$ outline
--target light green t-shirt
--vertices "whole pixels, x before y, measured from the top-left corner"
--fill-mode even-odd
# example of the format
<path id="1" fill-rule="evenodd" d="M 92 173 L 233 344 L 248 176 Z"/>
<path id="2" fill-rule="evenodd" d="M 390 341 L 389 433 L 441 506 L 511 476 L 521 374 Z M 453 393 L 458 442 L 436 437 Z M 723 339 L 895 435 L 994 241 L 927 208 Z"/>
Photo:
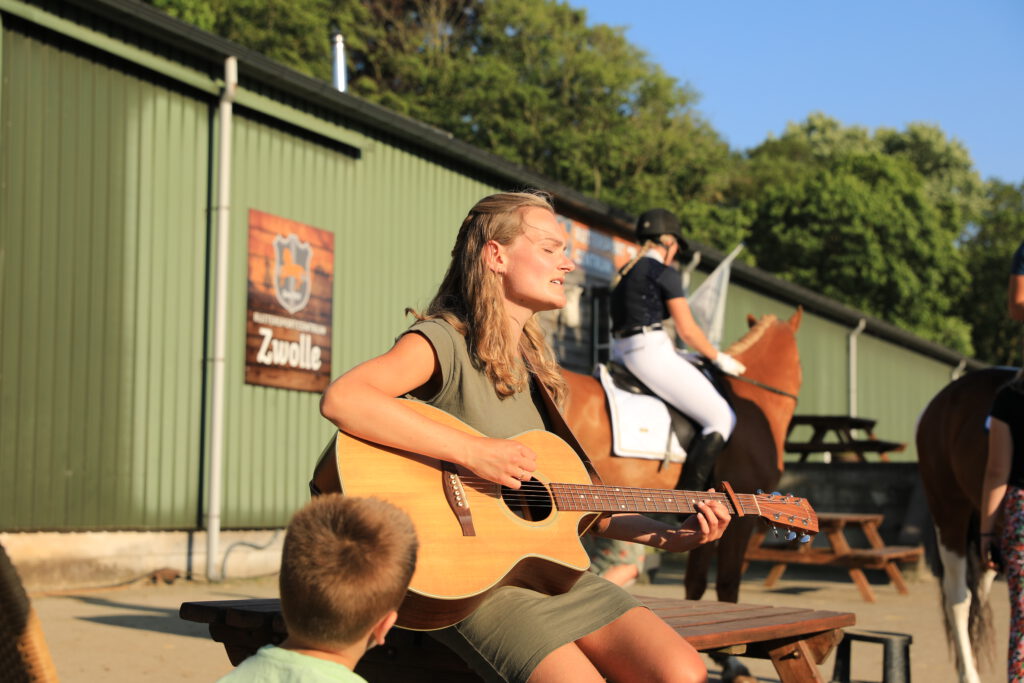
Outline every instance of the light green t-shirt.
<path id="1" fill-rule="evenodd" d="M 267 645 L 245 660 L 231 672 L 220 679 L 218 683 L 367 683 L 365 679 L 343 665 L 313 657 L 272 645 Z"/>

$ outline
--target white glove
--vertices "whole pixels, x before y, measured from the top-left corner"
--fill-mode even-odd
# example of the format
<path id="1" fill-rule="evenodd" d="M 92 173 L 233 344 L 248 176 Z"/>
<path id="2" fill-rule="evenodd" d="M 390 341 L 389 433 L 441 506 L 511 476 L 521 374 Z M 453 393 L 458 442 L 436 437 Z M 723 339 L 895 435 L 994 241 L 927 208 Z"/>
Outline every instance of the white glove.
<path id="1" fill-rule="evenodd" d="M 746 366 L 731 356 L 723 352 L 719 352 L 713 362 L 720 370 L 727 374 L 737 376 L 744 374 L 746 371 Z"/>

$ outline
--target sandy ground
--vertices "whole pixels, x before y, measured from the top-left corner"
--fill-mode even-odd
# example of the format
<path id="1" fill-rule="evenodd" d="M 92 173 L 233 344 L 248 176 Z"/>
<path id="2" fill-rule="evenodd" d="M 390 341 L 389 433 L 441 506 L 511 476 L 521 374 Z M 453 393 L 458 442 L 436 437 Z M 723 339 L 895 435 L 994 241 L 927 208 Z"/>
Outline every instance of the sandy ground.
<path id="1" fill-rule="evenodd" d="M 31 598 L 40 618 L 61 679 L 67 683 L 102 681 L 106 683 L 134 682 L 212 681 L 231 669 L 222 647 L 210 639 L 205 626 L 178 619 L 178 607 L 182 601 L 235 599 L 276 596 L 276 576 L 259 579 L 233 580 L 214 585 L 179 580 L 172 585 L 137 584 L 123 588 L 61 595 L 36 595 Z M 885 581 L 884 573 L 868 571 L 879 600 L 873 604 L 864 602 L 844 571 L 832 568 L 792 567 L 772 590 L 761 585 L 767 565 L 756 562 L 745 580 L 740 599 L 746 603 L 785 605 L 855 612 L 858 628 L 909 633 L 914 637 L 911 649 L 912 678 L 919 683 L 955 683 L 956 675 L 946 642 L 938 600 L 938 584 L 929 576 L 909 576 L 910 595 L 901 595 Z M 1004 682 L 1003 666 L 1008 625 L 1007 588 L 1001 579 L 995 585 L 992 603 L 996 640 L 995 666 L 982 674 L 984 683 Z M 882 681 L 881 645 L 853 643 L 853 680 Z M 664 566 L 653 584 L 637 584 L 629 590 L 642 595 L 682 597 L 681 570 L 675 565 Z M 744 659 L 753 674 L 761 681 L 778 681 L 769 661 Z M 820 668 L 824 680 L 831 680 L 832 656 Z M 710 681 L 719 680 L 712 665 Z"/>

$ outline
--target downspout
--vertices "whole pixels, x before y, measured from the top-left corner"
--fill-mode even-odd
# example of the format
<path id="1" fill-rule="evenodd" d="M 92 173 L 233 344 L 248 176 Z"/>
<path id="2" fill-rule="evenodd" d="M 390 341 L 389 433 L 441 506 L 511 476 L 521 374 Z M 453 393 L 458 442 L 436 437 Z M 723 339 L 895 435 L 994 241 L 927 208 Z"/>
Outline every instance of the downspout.
<path id="1" fill-rule="evenodd" d="M 228 291 L 231 152 L 233 103 L 238 85 L 237 60 L 233 55 L 225 59 L 224 89 L 219 100 L 218 128 L 219 142 L 218 156 L 217 239 L 214 320 L 214 338 L 212 378 L 211 432 L 207 518 L 206 576 L 209 581 L 221 581 L 217 566 L 221 517 L 221 489 L 224 431 L 224 388 L 226 340 L 226 318 Z"/>
<path id="2" fill-rule="evenodd" d="M 344 48 L 344 40 L 339 25 L 335 22 L 331 22 L 330 27 L 330 36 L 332 44 L 333 76 L 333 87 L 341 92 L 345 92 L 347 86 L 346 81 L 346 68 Z"/>
<path id="3" fill-rule="evenodd" d="M 858 385 L 857 381 L 858 367 L 858 362 L 857 339 L 866 326 L 866 318 L 861 318 L 858 322 L 856 327 L 852 330 L 848 337 L 848 353 L 849 391 L 849 415 L 854 418 L 857 414 L 858 396 Z"/>

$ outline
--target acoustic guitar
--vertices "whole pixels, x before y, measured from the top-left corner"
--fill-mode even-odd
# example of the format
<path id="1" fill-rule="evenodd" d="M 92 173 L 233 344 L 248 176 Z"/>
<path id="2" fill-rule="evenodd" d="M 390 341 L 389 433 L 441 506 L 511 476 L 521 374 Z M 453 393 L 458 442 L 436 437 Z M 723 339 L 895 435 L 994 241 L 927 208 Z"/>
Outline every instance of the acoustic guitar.
<path id="1" fill-rule="evenodd" d="M 339 431 L 324 450 L 313 481 L 322 481 L 325 474 L 338 476 L 333 485 L 321 488 L 325 492 L 339 488 L 345 495 L 383 498 L 405 510 L 413 520 L 420 542 L 417 566 L 406 598 L 399 611 L 398 625 L 413 630 L 432 630 L 450 626 L 469 615 L 492 590 L 511 584 L 555 595 L 567 591 L 591 564 L 579 538 L 604 513 L 628 512 L 692 514 L 700 501 L 718 500 L 735 516 L 756 515 L 777 527 L 806 535 L 818 532 L 817 517 L 805 499 L 777 494 L 737 494 L 725 483 L 723 492 L 680 491 L 595 485 L 579 456 L 564 440 L 549 432 L 535 429 L 512 437 L 537 453 L 537 470 L 517 491 L 480 478 L 469 471 L 438 459 L 374 444 Z M 408 406 L 438 422 L 470 434 L 481 434 L 456 418 L 429 405 L 410 401 Z M 336 464 L 336 473 L 326 469 Z"/>

